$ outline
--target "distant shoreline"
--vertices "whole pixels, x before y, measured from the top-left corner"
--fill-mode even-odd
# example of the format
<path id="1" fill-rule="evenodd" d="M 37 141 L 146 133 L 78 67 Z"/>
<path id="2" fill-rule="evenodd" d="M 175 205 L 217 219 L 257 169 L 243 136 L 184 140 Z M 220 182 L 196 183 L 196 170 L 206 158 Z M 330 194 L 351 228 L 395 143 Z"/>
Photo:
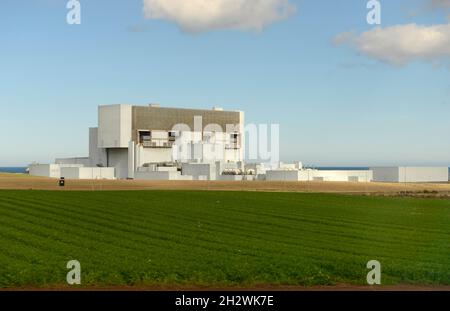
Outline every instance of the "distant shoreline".
<path id="1" fill-rule="evenodd" d="M 0 167 L 0 172 L 7 173 L 26 173 L 26 171 L 27 167 Z"/>

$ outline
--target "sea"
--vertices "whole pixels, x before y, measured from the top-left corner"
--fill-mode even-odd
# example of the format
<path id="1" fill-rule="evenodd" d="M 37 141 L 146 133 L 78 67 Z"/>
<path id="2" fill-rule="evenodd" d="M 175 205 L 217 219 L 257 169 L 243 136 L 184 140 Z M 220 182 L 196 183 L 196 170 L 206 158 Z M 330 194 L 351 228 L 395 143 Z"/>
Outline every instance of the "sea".
<path id="1" fill-rule="evenodd" d="M 26 173 L 26 167 L 0 167 L 0 172 L 7 173 Z"/>

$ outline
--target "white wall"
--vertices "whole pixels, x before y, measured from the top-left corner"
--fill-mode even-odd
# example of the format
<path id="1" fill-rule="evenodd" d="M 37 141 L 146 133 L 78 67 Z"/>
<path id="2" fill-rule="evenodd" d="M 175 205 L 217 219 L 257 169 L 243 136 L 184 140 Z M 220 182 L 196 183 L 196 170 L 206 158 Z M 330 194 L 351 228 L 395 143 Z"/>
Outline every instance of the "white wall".
<path id="1" fill-rule="evenodd" d="M 243 175 L 220 175 L 218 179 L 218 180 L 225 181 L 242 181 L 244 179 Z M 253 180 L 252 178 L 251 180 Z"/>
<path id="2" fill-rule="evenodd" d="M 192 176 L 182 176 L 180 172 L 176 171 L 138 171 L 136 172 L 135 173 L 135 179 L 138 180 L 192 180 Z"/>
<path id="3" fill-rule="evenodd" d="M 89 131 L 89 154 L 90 162 L 91 160 L 90 166 L 95 167 L 99 165 L 102 166 L 106 167 L 107 163 L 106 154 L 106 149 L 98 147 L 98 128 L 90 128 Z"/>
<path id="4" fill-rule="evenodd" d="M 296 170 L 270 170 L 266 171 L 266 180 L 269 181 L 299 181 L 300 179 L 300 171 Z"/>
<path id="5" fill-rule="evenodd" d="M 242 161 L 243 157 L 243 146 L 239 149 L 227 149 L 226 145 L 230 144 L 230 133 L 204 131 L 202 138 L 202 132 L 188 131 L 181 131 L 178 137 L 176 137 L 175 146 L 172 151 L 172 159 L 182 162 L 186 162 L 194 160 L 207 162 L 224 161 L 228 161 L 235 162 Z"/>
<path id="6" fill-rule="evenodd" d="M 60 176 L 60 166 L 55 164 L 33 164 L 35 165 L 30 165 L 29 170 L 29 174 L 33 176 L 49 177 L 54 178 L 59 178 Z"/>
<path id="7" fill-rule="evenodd" d="M 449 182 L 448 168 L 446 167 L 399 167 L 399 181 L 402 182 Z"/>
<path id="8" fill-rule="evenodd" d="M 325 181 L 347 182 L 351 181 L 354 182 L 371 182 L 373 179 L 373 172 L 370 170 L 316 170 L 313 174 L 315 178 L 321 178 Z"/>
<path id="9" fill-rule="evenodd" d="M 128 148 L 112 148 L 107 150 L 108 156 L 108 167 L 114 167 L 115 169 L 116 177 L 120 179 L 126 179 L 128 176 Z"/>
<path id="10" fill-rule="evenodd" d="M 146 163 L 151 163 L 172 162 L 172 148 L 145 148 L 140 145 L 136 147 L 136 167 L 140 167 Z"/>
<path id="11" fill-rule="evenodd" d="M 34 164 L 29 166 L 29 174 L 32 176 L 38 176 L 54 178 L 60 178 L 61 176 L 61 169 L 64 168 L 69 167 L 78 168 L 84 166 L 80 164 Z"/>
<path id="12" fill-rule="evenodd" d="M 81 157 L 79 158 L 59 158 L 55 159 L 55 164 L 68 165 L 72 164 L 76 164 L 84 166 L 89 166 L 91 165 L 91 161 L 90 158 L 86 157 Z"/>
<path id="13" fill-rule="evenodd" d="M 376 167 L 372 169 L 374 173 L 374 181 L 383 182 L 449 182 L 448 167 Z"/>
<path id="14" fill-rule="evenodd" d="M 128 144 L 131 139 L 132 125 L 132 105 L 108 105 L 106 106 L 99 106 L 98 111 L 98 148 L 127 148 Z"/>
<path id="15" fill-rule="evenodd" d="M 61 167 L 61 176 L 62 176 L 68 179 L 114 179 L 114 168 L 87 167 Z"/>
<path id="16" fill-rule="evenodd" d="M 373 171 L 373 180 L 376 182 L 399 182 L 399 168 L 397 167 L 375 167 L 370 169 Z"/>
<path id="17" fill-rule="evenodd" d="M 182 166 L 182 175 L 185 175 L 192 176 L 194 180 L 195 180 L 201 179 L 201 175 L 202 176 L 206 177 L 207 180 L 216 180 L 216 168 L 215 164 L 209 163 L 183 163 Z"/>
<path id="18" fill-rule="evenodd" d="M 368 170 L 363 170 L 359 171 L 353 170 L 308 170 L 266 170 L 266 180 L 271 181 L 325 181 L 346 182 L 353 181 L 364 182 L 368 182 L 372 181 L 373 177 L 372 171 Z"/>

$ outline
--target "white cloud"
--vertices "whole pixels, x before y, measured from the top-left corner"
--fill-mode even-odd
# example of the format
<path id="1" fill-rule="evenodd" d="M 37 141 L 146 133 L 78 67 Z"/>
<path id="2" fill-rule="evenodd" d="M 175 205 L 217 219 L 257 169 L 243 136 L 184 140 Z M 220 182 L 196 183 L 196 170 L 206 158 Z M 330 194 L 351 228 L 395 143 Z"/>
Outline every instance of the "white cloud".
<path id="1" fill-rule="evenodd" d="M 271 24 L 277 21 L 287 18 L 295 12 L 295 6 L 290 3 L 289 0 L 144 0 L 144 13 L 146 18 L 153 19 L 164 19 L 176 23 L 182 30 L 190 32 L 199 32 L 222 29 L 228 29 L 258 31 Z"/>
<path id="2" fill-rule="evenodd" d="M 354 48 L 359 52 L 369 57 L 396 65 L 403 65 L 409 62 L 419 60 L 429 61 L 435 63 L 445 59 L 450 59 L 450 24 L 427 26 L 422 26 L 414 24 L 407 24 L 383 28 L 378 27 L 360 34 L 349 32 L 339 34 L 333 39 L 336 45 L 348 44 Z"/>

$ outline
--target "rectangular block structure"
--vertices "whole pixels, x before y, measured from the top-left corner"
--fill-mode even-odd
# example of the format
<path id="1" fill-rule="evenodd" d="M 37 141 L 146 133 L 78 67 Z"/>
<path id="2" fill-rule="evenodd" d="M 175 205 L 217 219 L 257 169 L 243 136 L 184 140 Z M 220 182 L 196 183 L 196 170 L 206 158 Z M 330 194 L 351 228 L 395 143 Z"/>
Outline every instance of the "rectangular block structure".
<path id="1" fill-rule="evenodd" d="M 448 167 L 405 167 L 377 167 L 371 168 L 375 182 L 391 182 L 396 183 L 400 182 L 413 183 L 417 183 L 424 182 L 422 183 L 435 182 L 449 182 L 449 171 Z"/>
<path id="2" fill-rule="evenodd" d="M 87 167 L 62 167 L 60 173 L 61 177 L 68 179 L 114 179 L 115 175 L 114 168 Z"/>

